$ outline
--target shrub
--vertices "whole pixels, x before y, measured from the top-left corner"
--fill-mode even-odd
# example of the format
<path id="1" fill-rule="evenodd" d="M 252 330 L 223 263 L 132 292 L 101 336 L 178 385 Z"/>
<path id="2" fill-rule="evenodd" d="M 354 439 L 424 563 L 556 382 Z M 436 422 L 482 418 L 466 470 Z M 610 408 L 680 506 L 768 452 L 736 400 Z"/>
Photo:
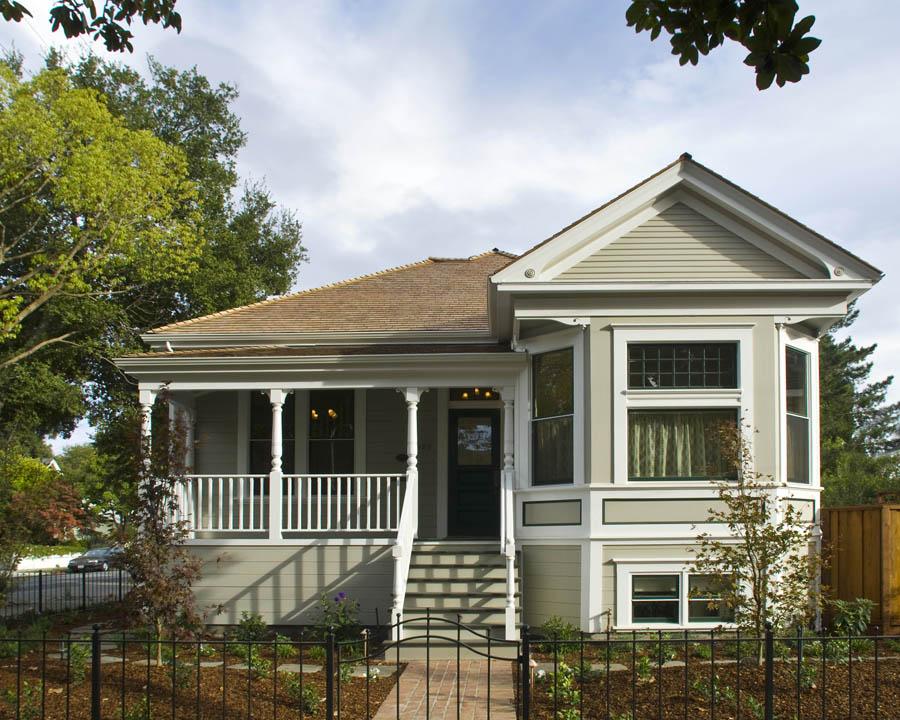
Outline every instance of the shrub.
<path id="1" fill-rule="evenodd" d="M 21 690 L 18 696 L 18 714 L 15 716 L 20 720 L 39 720 L 41 713 L 41 702 L 43 694 L 43 684 L 39 681 L 34 683 L 24 680 L 21 685 Z M 13 713 L 16 713 L 17 699 L 16 690 L 7 690 L 4 696 L 4 700 L 10 707 Z"/>
<path id="2" fill-rule="evenodd" d="M 289 637 L 277 633 L 275 637 L 274 649 L 275 655 L 280 659 L 286 659 L 295 657 L 297 654 L 297 648 Z"/>
<path id="3" fill-rule="evenodd" d="M 149 708 L 146 695 L 140 698 L 141 699 L 127 708 L 124 714 L 124 720 L 147 720 L 150 716 Z"/>
<path id="4" fill-rule="evenodd" d="M 357 640 L 361 630 L 358 620 L 359 604 L 344 592 L 340 592 L 330 598 L 324 592 L 320 598 L 318 609 L 318 616 L 315 628 L 320 637 L 325 637 L 330 630 L 334 633 L 338 641 Z"/>
<path id="5" fill-rule="evenodd" d="M 311 661 L 317 661 L 324 662 L 326 658 L 326 653 L 325 648 L 320 645 L 312 645 L 303 648 L 304 659 L 307 659 Z"/>
<path id="6" fill-rule="evenodd" d="M 560 655 L 564 655 L 577 652 L 579 648 L 578 642 L 570 642 L 580 640 L 580 631 L 576 626 L 558 616 L 553 615 L 540 626 L 540 634 L 544 637 L 555 642 L 541 644 L 541 652 L 552 653 L 555 647 Z"/>
<path id="7" fill-rule="evenodd" d="M 84 642 L 71 641 L 69 645 L 69 653 L 68 664 L 70 676 L 72 682 L 81 682 L 86 678 L 87 665 L 91 655 L 91 650 L 88 644 Z"/>
<path id="8" fill-rule="evenodd" d="M 304 685 L 299 675 L 292 673 L 282 673 L 280 684 L 284 693 L 294 705 L 299 705 L 304 715 L 314 715 L 318 712 L 322 699 L 313 685 L 308 684 Z"/>
<path id="9" fill-rule="evenodd" d="M 234 639 L 244 641 L 257 641 L 265 639 L 268 632 L 268 626 L 259 613 L 242 611 L 240 620 L 233 634 Z"/>
<path id="10" fill-rule="evenodd" d="M 846 636 L 865 634 L 871 621 L 871 615 L 876 603 L 866 598 L 857 598 L 851 601 L 835 599 L 829 601 L 829 605 L 833 608 L 834 613 L 833 622 L 833 628 L 836 634 Z"/>
<path id="11" fill-rule="evenodd" d="M 551 701 L 556 701 L 558 704 L 560 720 L 580 720 L 579 708 L 581 697 L 581 692 L 576 683 L 575 670 L 565 663 L 559 663 L 556 673 L 548 673 L 546 677 L 548 684 L 548 693 Z"/>

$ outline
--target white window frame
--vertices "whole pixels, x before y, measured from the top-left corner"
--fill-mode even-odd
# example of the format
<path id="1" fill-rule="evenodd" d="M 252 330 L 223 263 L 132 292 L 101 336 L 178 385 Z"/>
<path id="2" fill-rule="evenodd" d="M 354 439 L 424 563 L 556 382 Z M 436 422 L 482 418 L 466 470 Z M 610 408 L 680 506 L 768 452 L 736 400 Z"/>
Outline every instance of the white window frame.
<path id="1" fill-rule="evenodd" d="M 819 345 L 818 340 L 789 327 L 782 327 L 779 333 L 778 381 L 779 385 L 779 462 L 778 479 L 790 487 L 800 489 L 820 489 L 820 445 L 818 441 L 820 429 L 819 372 Z M 807 381 L 808 411 L 809 431 L 808 435 L 809 471 L 809 483 L 787 483 L 787 425 L 786 354 L 788 347 L 804 353 L 808 356 Z"/>
<path id="2" fill-rule="evenodd" d="M 692 571 L 689 559 L 673 559 L 668 560 L 638 561 L 634 560 L 618 561 L 614 560 L 616 571 L 616 595 L 615 630 L 646 629 L 660 630 L 673 629 L 704 630 L 722 627 L 727 628 L 737 627 L 734 623 L 714 622 L 689 622 L 689 576 L 709 574 Z M 635 623 L 632 618 L 632 580 L 634 575 L 679 575 L 679 623 Z"/>
<path id="3" fill-rule="evenodd" d="M 740 425 L 753 426 L 753 324 L 716 325 L 712 324 L 683 325 L 613 324 L 613 482 L 644 488 L 663 487 L 710 486 L 713 480 L 628 481 L 628 411 L 632 409 L 736 409 Z M 628 344 L 645 343 L 733 342 L 737 343 L 737 388 L 628 389 Z"/>
<path id="4" fill-rule="evenodd" d="M 527 479 L 527 487 L 545 489 L 549 491 L 567 488 L 584 484 L 586 479 L 585 466 L 585 386 L 584 331 L 580 328 L 572 330 L 565 330 L 521 341 L 520 344 L 531 356 L 562 349 L 573 348 L 573 484 L 534 485 L 533 481 L 532 452 L 533 364 L 530 356 L 522 385 L 527 398 L 527 412 L 516 413 L 520 419 L 520 434 L 522 451 L 516 451 L 516 465 L 524 469 Z"/>

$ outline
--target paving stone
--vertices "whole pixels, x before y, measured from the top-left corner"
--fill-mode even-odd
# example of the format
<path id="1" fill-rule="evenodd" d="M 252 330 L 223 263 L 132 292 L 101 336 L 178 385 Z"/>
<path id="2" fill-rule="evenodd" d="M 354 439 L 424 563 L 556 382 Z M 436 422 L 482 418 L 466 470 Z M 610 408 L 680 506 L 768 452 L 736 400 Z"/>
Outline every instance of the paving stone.
<path id="1" fill-rule="evenodd" d="M 223 661 L 210 661 L 201 661 L 199 664 L 201 668 L 219 667 L 223 665 Z"/>
<path id="2" fill-rule="evenodd" d="M 321 665 L 309 664 L 305 663 L 301 664 L 297 663 L 279 663 L 278 668 L 278 672 L 299 673 L 306 673 L 306 674 L 319 672 L 323 669 Z"/>
<path id="3" fill-rule="evenodd" d="M 628 667 L 620 663 L 611 662 L 609 666 L 610 672 L 618 672 L 628 670 Z M 591 663 L 591 671 L 596 671 L 605 672 L 606 668 L 606 663 L 605 662 L 601 663 Z M 552 672 L 552 665 L 551 670 Z"/>
<path id="4" fill-rule="evenodd" d="M 370 665 L 369 669 L 372 674 L 372 679 L 379 678 L 387 678 L 393 676 L 397 670 L 396 665 L 382 664 L 377 665 Z M 351 677 L 358 678 L 366 678 L 366 665 L 354 666 L 351 672 Z"/>

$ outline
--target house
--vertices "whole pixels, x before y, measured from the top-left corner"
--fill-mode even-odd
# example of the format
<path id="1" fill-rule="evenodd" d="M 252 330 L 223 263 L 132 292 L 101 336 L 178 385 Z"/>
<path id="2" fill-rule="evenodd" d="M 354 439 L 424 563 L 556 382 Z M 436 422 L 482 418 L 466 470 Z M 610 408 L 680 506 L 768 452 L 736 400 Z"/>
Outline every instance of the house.
<path id="1" fill-rule="evenodd" d="M 710 628 L 728 620 L 707 600 L 716 593 L 708 578 L 690 574 L 691 544 L 699 531 L 724 532 L 704 521 L 717 500 L 710 480 L 723 474 L 714 429 L 724 422 L 752 427 L 754 466 L 786 484 L 780 495 L 817 521 L 820 497 L 817 338 L 883 276 L 876 268 L 685 155 L 518 257 L 496 249 L 468 258 L 433 258 L 160 328 L 143 336 L 151 351 L 117 361 L 138 382 L 147 433 L 153 400 L 164 385 L 189 421 L 189 475 L 180 498 L 181 514 L 192 522 L 192 547 L 207 563 L 197 590 L 201 603 L 224 605 L 223 622 L 233 622 L 243 609 L 260 612 L 271 623 L 307 623 L 321 593 L 347 592 L 360 601 L 365 622 L 421 614 L 426 608 L 515 637 L 520 622 L 536 625 L 557 614 L 591 631 L 613 628 Z"/>

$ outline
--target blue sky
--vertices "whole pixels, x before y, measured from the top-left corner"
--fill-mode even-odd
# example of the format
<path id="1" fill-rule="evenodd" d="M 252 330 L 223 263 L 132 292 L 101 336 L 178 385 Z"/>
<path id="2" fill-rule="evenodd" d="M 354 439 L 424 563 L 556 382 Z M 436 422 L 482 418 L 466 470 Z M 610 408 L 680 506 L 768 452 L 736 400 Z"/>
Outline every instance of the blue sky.
<path id="1" fill-rule="evenodd" d="M 812 74 L 795 86 L 758 93 L 738 47 L 719 50 L 695 68 L 680 68 L 663 38 L 654 43 L 625 27 L 623 2 L 229 2 L 182 0 L 183 34 L 138 27 L 135 54 L 121 59 L 143 69 L 147 52 L 178 68 L 194 65 L 213 80 L 236 82 L 242 95 L 235 105 L 250 139 L 239 160 L 243 177 L 265 178 L 279 202 L 300 212 L 311 262 L 301 270 L 300 286 L 308 287 L 433 255 L 464 256 L 495 247 L 521 252 L 685 152 L 880 267 L 888 277 L 864 299 L 853 336 L 862 343 L 879 342 L 874 373 L 880 376 L 900 371 L 900 253 L 896 237 L 900 228 L 900 137 L 898 133 L 900 49 L 893 36 L 900 21 L 900 3 L 800 0 L 801 11 L 817 14 L 815 33 L 825 41 L 812 57 Z M 45 2 L 29 1 L 36 18 L 23 26 L 0 24 L 0 45 L 14 45 L 32 61 L 52 42 L 76 56 L 87 46 L 50 35 Z"/>

